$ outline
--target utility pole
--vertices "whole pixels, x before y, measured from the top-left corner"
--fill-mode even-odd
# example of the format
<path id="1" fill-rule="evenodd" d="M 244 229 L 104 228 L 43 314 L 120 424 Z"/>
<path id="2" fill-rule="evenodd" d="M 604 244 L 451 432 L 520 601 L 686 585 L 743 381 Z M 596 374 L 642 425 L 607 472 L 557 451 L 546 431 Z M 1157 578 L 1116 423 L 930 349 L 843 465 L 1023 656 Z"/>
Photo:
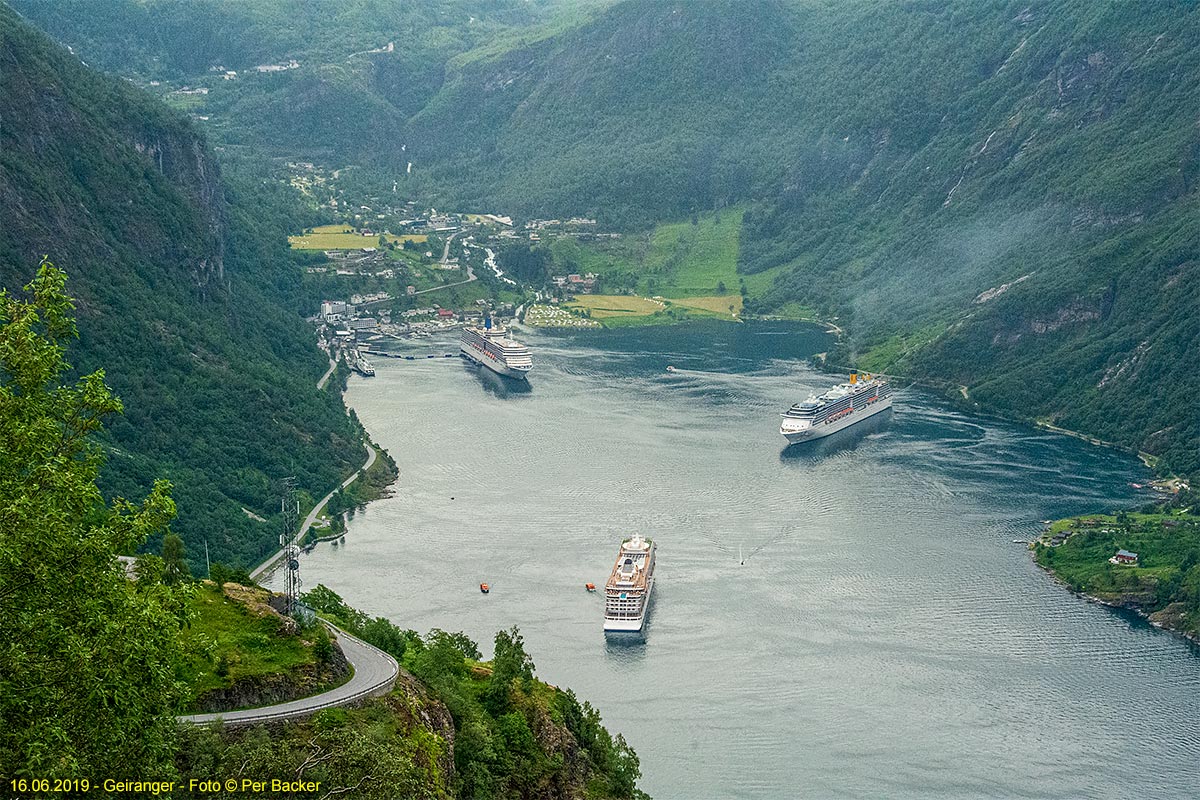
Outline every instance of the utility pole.
<path id="1" fill-rule="evenodd" d="M 211 578 L 211 566 L 209 558 L 209 553 L 208 542 L 206 538 L 205 541 L 206 568 L 206 572 Z"/>
<path id="2" fill-rule="evenodd" d="M 283 479 L 283 490 L 281 500 L 282 529 L 280 535 L 280 544 L 284 551 L 285 584 L 284 613 L 290 617 L 295 614 L 299 602 L 299 589 L 302 584 L 299 573 L 299 556 L 300 552 L 295 539 L 299 509 L 298 499 L 296 495 L 296 480 L 293 475 Z"/>

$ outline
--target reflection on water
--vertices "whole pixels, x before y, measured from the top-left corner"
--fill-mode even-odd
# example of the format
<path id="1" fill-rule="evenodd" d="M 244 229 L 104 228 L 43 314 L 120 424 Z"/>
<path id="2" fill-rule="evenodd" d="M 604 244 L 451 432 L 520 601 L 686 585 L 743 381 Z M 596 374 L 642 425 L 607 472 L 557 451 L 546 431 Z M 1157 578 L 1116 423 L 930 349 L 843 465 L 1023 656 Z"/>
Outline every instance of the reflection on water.
<path id="1" fill-rule="evenodd" d="M 855 449 L 869 436 L 880 431 L 890 422 L 894 413 L 894 408 L 887 408 L 851 426 L 819 439 L 786 445 L 780 453 L 780 461 L 799 460 L 814 461 L 827 458 L 838 453 Z"/>
<path id="2" fill-rule="evenodd" d="M 464 358 L 464 369 L 477 377 L 481 386 L 485 392 L 498 398 L 505 399 L 529 395 L 532 391 L 532 387 L 529 381 L 511 378 L 499 374 L 468 359 Z"/>
<path id="3" fill-rule="evenodd" d="M 647 641 L 647 635 L 645 631 L 604 631 L 606 645 L 611 648 L 626 649 L 639 649 L 643 652 L 638 654 L 644 654 L 644 649 Z"/>
<path id="4" fill-rule="evenodd" d="M 1147 502 L 1127 485 L 1147 480 L 1139 461 L 1071 438 L 963 413 L 944 401 L 907 389 L 894 411 L 781 455 L 778 412 L 842 379 L 805 368 L 802 357 L 829 349 L 829 338 L 814 328 L 775 323 L 590 332 L 568 337 L 522 332 L 537 358 L 536 391 L 517 395 L 497 376 L 464 370 L 441 359 L 378 362 L 376 378 L 350 377 L 346 401 L 401 468 L 398 490 L 354 517 L 342 547 L 321 546 L 301 560 L 307 587 L 325 583 L 371 616 L 384 615 L 405 628 L 463 630 L 488 651 L 496 631 L 518 625 L 541 678 L 590 701 L 639 753 L 645 791 L 657 798 L 883 797 L 913 799 L 1195 797 L 1195 765 L 1200 762 L 1200 661 L 1177 639 L 1075 598 L 1037 569 L 1019 540 L 1037 535 L 1038 521 Z M 657 542 L 654 597 L 643 641 L 613 640 L 602 633 L 603 599 L 583 586 L 605 581 L 621 538 L 637 531 Z M 421 347 L 452 350 L 450 339 Z M 480 581 L 494 588 L 481 600 Z"/>

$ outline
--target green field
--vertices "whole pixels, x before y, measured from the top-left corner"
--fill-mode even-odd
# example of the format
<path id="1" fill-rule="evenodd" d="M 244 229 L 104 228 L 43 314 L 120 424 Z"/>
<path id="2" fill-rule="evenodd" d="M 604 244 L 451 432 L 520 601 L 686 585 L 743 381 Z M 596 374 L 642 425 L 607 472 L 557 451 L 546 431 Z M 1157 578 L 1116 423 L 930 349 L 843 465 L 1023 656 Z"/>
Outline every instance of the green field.
<path id="1" fill-rule="evenodd" d="M 670 301 L 671 305 L 680 306 L 696 311 L 704 311 L 720 317 L 735 319 L 741 315 L 743 304 L 743 299 L 739 294 L 719 296 L 705 296 L 678 298 Z"/>
<path id="2" fill-rule="evenodd" d="M 613 317 L 634 316 L 646 316 L 662 311 L 665 307 L 664 303 L 637 296 L 579 295 L 576 299 L 563 305 L 568 309 L 589 311 L 592 318 L 600 320 Z"/>
<path id="3" fill-rule="evenodd" d="M 291 248 L 297 250 L 353 250 L 365 247 L 378 247 L 378 236 L 364 236 L 351 232 L 319 232 L 315 230 L 311 233 L 289 236 L 288 240 Z M 427 235 L 407 235 L 399 236 L 385 233 L 386 241 L 400 243 L 407 241 L 422 243 L 427 240 Z M 333 227 L 341 228 L 345 226 L 322 226 L 326 228 Z"/>
<path id="4" fill-rule="evenodd" d="M 555 271 L 565 273 L 597 273 L 606 292 L 627 291 L 646 296 L 658 295 L 667 298 L 712 297 L 738 292 L 739 276 L 737 272 L 738 244 L 742 213 L 737 209 L 698 217 L 694 225 L 691 221 L 658 224 L 649 234 L 628 234 L 619 239 L 581 241 L 568 237 L 557 238 L 550 245 Z M 724 313 L 728 317 L 727 302 Z"/>
<path id="5" fill-rule="evenodd" d="M 737 320 L 742 308 L 742 298 L 738 295 L 692 297 L 669 299 L 663 298 L 659 299 L 630 295 L 578 295 L 572 301 L 562 304 L 560 314 L 564 311 L 582 315 L 607 327 L 619 327 L 639 325 L 669 324 L 695 318 L 718 318 L 728 320 Z M 536 316 L 532 324 L 549 325 Z"/>

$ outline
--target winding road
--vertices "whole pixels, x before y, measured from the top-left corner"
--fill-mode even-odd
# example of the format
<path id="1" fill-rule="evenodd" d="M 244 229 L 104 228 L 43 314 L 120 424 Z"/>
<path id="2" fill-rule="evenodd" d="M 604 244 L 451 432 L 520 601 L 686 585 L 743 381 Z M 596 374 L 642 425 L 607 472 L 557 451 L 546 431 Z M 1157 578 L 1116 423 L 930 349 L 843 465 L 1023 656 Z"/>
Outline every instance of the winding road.
<path id="1" fill-rule="evenodd" d="M 288 546 L 289 547 L 298 542 L 312 526 L 329 501 L 339 490 L 347 487 L 358 478 L 361 474 L 372 466 L 377 458 L 379 452 L 369 443 L 364 443 L 368 451 L 368 456 L 363 466 L 318 502 L 309 513 Z M 284 555 L 286 548 L 281 548 L 251 572 L 250 577 L 256 581 L 270 570 Z"/>
<path id="2" fill-rule="evenodd" d="M 208 725 L 220 721 L 227 726 L 248 725 L 307 717 L 325 708 L 350 705 L 365 698 L 379 696 L 391 691 L 399 674 L 399 665 L 392 656 L 330 624 L 325 623 L 338 642 L 353 670 L 353 675 L 345 684 L 329 691 L 309 697 L 265 707 L 232 711 L 184 715 L 177 717 L 180 722 L 196 725 Z"/>
<path id="3" fill-rule="evenodd" d="M 232 711 L 182 715 L 177 718 L 180 722 L 197 725 L 207 725 L 220 721 L 227 726 L 254 724 L 307 717 L 325 708 L 349 705 L 368 697 L 379 696 L 391 691 L 399 673 L 398 662 L 388 654 L 327 622 L 323 622 L 336 639 L 353 671 L 352 677 L 345 684 L 320 694 L 270 706 Z M 367 441 L 368 456 L 363 465 L 317 503 L 307 516 L 288 546 L 295 545 L 311 527 L 335 493 L 348 486 L 375 463 L 379 452 Z M 282 548 L 251 572 L 251 578 L 257 581 L 283 558 L 287 548 Z M 328 369 L 318 382 L 317 388 L 322 389 L 336 368 L 336 361 L 331 359 Z"/>

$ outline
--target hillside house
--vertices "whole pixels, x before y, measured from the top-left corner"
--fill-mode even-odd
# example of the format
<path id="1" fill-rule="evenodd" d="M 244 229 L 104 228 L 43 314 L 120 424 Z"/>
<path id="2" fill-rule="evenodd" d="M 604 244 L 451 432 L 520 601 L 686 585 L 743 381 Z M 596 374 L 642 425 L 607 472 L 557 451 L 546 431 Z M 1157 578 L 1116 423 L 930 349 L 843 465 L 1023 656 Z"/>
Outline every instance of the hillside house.
<path id="1" fill-rule="evenodd" d="M 1121 565 L 1138 565 L 1138 554 L 1124 549 L 1119 549 L 1115 556 L 1109 559 L 1110 563 Z"/>

